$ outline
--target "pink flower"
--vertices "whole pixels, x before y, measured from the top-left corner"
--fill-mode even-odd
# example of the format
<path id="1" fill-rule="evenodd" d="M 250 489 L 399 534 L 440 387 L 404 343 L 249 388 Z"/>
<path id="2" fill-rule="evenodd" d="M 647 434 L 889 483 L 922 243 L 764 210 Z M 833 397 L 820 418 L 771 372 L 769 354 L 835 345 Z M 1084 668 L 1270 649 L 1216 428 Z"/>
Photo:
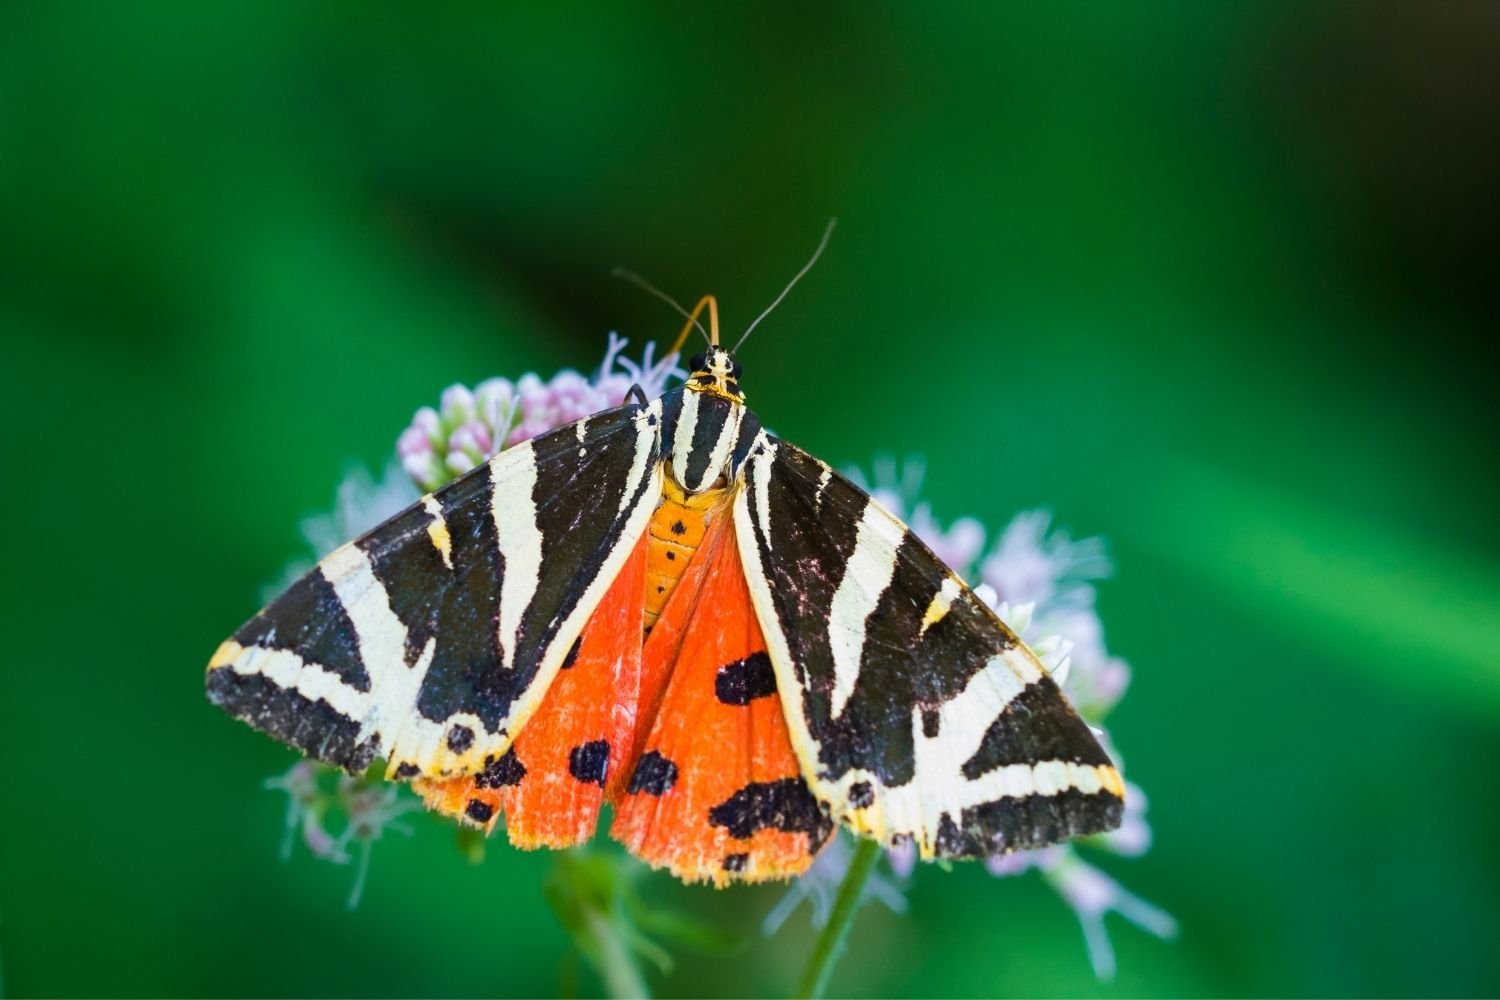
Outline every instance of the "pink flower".
<path id="1" fill-rule="evenodd" d="M 324 766 L 303 759 L 279 777 L 265 781 L 267 789 L 284 791 L 288 796 L 285 839 L 281 851 L 284 860 L 290 857 L 294 835 L 300 831 L 303 843 L 316 858 L 336 864 L 347 864 L 352 860 L 347 848 L 356 843 L 360 850 L 355 880 L 348 901 L 349 909 L 357 907 L 367 877 L 372 845 L 391 829 L 410 837 L 412 830 L 398 819 L 405 814 L 423 808 L 419 802 L 402 794 L 401 786 L 339 774 Z M 327 828 L 327 817 L 332 814 L 343 814 L 345 827 L 336 838 Z"/>
<path id="2" fill-rule="evenodd" d="M 623 404 L 632 385 L 639 385 L 649 399 L 662 394 L 670 380 L 685 378 L 687 374 L 675 366 L 675 355 L 653 362 L 654 345 L 648 343 L 639 364 L 621 356 L 628 341 L 611 332 L 603 363 L 593 377 L 564 369 L 545 382 L 537 374 L 527 373 L 514 382 L 504 378 L 491 378 L 470 389 L 457 383 L 443 391 L 438 409 L 425 407 L 417 411 L 410 426 L 399 437 L 396 450 L 405 471 L 423 490 L 432 491 L 496 455 L 499 451 L 596 412 Z"/>
<path id="3" fill-rule="evenodd" d="M 1116 970 L 1114 951 L 1104 925 L 1104 915 L 1115 913 L 1156 937 L 1169 940 L 1177 934 L 1177 923 L 1170 915 L 1123 888 L 1118 882 L 1099 869 L 1082 861 L 1072 854 L 1066 854 L 1060 862 L 1046 870 L 1047 880 L 1078 916 L 1096 976 L 1101 980 L 1112 980 Z"/>

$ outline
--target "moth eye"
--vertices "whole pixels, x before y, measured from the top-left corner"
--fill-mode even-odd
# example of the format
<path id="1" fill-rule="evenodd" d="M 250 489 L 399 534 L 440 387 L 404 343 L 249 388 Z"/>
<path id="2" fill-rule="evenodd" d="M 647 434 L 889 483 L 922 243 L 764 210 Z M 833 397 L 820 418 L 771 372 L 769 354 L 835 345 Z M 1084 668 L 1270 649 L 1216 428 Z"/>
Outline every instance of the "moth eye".
<path id="1" fill-rule="evenodd" d="M 703 353 L 699 353 L 689 358 L 689 368 L 694 371 L 701 370 L 705 367 L 706 362 L 706 358 Z"/>
<path id="2" fill-rule="evenodd" d="M 742 371 L 740 363 L 736 361 L 731 364 L 731 377 L 737 380 L 739 379 Z"/>

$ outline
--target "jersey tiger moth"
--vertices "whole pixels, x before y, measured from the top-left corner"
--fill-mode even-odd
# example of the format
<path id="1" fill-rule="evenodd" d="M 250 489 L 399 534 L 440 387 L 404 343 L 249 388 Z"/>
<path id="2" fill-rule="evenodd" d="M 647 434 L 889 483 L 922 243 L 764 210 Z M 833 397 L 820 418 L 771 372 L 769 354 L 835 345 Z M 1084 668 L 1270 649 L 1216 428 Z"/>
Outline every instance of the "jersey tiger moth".
<path id="1" fill-rule="evenodd" d="M 207 668 L 207 696 L 224 710 L 319 760 L 359 773 L 380 757 L 390 780 L 409 781 L 430 807 L 491 832 L 503 814 L 509 839 L 520 847 L 576 845 L 592 838 L 604 802 L 615 810 L 610 833 L 638 857 L 685 879 L 728 883 L 787 878 L 805 871 L 837 825 L 892 846 L 910 840 L 923 858 L 983 857 L 1118 827 L 1125 793 L 1118 771 L 1033 653 L 906 525 L 825 463 L 767 432 L 743 401 L 739 363 L 718 341 L 716 303 L 706 296 L 690 316 L 679 345 L 707 306 L 712 334 L 683 386 L 591 416 L 508 449 L 327 557 L 220 646 Z"/>

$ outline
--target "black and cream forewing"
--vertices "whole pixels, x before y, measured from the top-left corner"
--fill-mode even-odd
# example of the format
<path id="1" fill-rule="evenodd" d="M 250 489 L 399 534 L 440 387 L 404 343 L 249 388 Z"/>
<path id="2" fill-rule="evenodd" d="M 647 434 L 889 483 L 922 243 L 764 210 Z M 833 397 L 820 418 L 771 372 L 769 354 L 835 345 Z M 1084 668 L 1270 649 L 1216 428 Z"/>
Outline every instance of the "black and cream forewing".
<path id="1" fill-rule="evenodd" d="M 504 752 L 555 676 L 567 652 L 642 534 L 660 495 L 660 401 L 609 410 L 514 446 L 329 556 L 222 645 L 210 664 L 206 685 L 211 700 L 252 725 L 323 761 L 357 772 L 382 757 L 392 778 L 470 773 Z"/>
<path id="2" fill-rule="evenodd" d="M 751 447 L 734 511 L 737 538 L 757 617 L 765 633 L 792 739 L 808 783 L 838 821 L 891 845 L 911 838 L 924 856 L 983 856 L 1107 830 L 1119 825 L 1123 803 L 1122 780 L 1098 742 L 1032 652 L 912 531 L 860 488 L 802 450 L 761 431 Z"/>

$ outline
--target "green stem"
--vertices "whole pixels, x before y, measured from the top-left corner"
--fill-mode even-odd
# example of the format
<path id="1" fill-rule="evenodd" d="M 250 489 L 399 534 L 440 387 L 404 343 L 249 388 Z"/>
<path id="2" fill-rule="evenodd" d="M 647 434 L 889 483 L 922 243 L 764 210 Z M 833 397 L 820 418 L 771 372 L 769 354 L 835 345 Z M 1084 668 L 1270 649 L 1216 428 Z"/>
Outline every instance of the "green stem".
<path id="1" fill-rule="evenodd" d="M 616 1000 L 638 1000 L 650 997 L 650 991 L 630 953 L 629 948 L 605 916 L 593 908 L 585 908 L 584 918 L 597 949 L 596 955 L 598 968 L 603 979 L 607 994 Z"/>
<path id="2" fill-rule="evenodd" d="M 835 964 L 842 953 L 867 883 L 881 854 L 882 846 L 878 841 L 860 839 L 844 879 L 840 886 L 830 918 L 820 934 L 794 995 L 802 1000 L 817 1000 L 824 995 Z"/>

